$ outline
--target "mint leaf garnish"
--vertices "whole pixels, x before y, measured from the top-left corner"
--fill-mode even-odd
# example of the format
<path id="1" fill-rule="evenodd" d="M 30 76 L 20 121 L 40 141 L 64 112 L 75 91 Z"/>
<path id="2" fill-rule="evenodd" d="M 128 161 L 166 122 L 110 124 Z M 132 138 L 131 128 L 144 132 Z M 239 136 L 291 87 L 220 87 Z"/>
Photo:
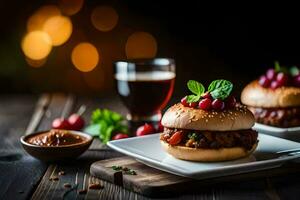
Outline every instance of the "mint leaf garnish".
<path id="1" fill-rule="evenodd" d="M 220 80 L 216 80 L 212 82 L 209 86 L 208 90 L 213 98 L 215 99 L 219 99 L 223 100 L 227 98 L 230 94 L 233 88 L 233 84 L 230 81 L 221 79 Z"/>
<path id="2" fill-rule="evenodd" d="M 188 89 L 193 93 L 195 94 L 193 95 L 188 95 L 187 98 L 187 102 L 190 103 L 200 101 L 198 100 L 202 97 L 201 96 L 205 91 L 205 87 L 200 83 L 194 80 L 189 80 L 187 84 Z"/>
<path id="3" fill-rule="evenodd" d="M 198 100 L 202 97 L 199 95 L 188 95 L 187 98 L 187 102 L 190 103 L 200 101 Z"/>
<path id="4" fill-rule="evenodd" d="M 205 87 L 200 83 L 194 80 L 189 80 L 187 84 L 188 87 L 190 91 L 196 95 L 200 95 L 204 93 L 205 89 Z"/>
<path id="5" fill-rule="evenodd" d="M 300 74 L 300 71 L 298 67 L 294 66 L 292 67 L 291 67 L 289 71 L 292 77 L 293 76 L 298 76 L 296 75 Z"/>

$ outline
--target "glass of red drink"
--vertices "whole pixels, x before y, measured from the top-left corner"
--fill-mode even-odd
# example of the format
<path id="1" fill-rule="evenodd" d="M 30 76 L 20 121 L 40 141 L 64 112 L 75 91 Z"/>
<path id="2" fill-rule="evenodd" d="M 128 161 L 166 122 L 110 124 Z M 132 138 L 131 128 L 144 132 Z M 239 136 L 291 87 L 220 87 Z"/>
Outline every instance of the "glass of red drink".
<path id="1" fill-rule="evenodd" d="M 115 62 L 115 79 L 118 93 L 122 101 L 129 110 L 127 117 L 128 120 L 136 122 L 141 121 L 159 121 L 161 118 L 161 111 L 167 104 L 170 99 L 173 92 L 174 84 L 176 75 L 175 72 L 175 62 L 173 59 L 165 58 L 156 58 L 154 59 L 145 59 L 135 60 L 119 61 Z"/>

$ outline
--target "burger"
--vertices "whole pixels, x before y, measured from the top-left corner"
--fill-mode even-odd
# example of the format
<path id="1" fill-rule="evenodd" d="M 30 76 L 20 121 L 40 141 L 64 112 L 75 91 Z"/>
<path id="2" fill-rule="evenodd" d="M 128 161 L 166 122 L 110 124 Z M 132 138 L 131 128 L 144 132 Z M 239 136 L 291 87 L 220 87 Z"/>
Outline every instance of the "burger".
<path id="1" fill-rule="evenodd" d="M 164 130 L 160 137 L 161 144 L 167 152 L 176 158 L 185 160 L 207 162 L 226 161 L 241 158 L 249 155 L 256 149 L 258 142 L 258 133 L 251 129 L 255 122 L 254 116 L 246 107 L 236 103 L 236 99 L 230 94 L 232 90 L 233 86 L 231 82 L 226 80 L 215 80 L 210 84 L 207 92 L 202 84 L 196 81 L 190 80 L 187 85 L 194 94 L 186 96 L 178 103 L 169 108 L 163 116 L 162 123 Z"/>
<path id="2" fill-rule="evenodd" d="M 256 122 L 268 125 L 283 128 L 300 126 L 300 76 L 298 67 L 293 67 L 288 70 L 284 67 L 280 67 L 279 63 L 275 63 L 275 68 L 268 69 L 266 73 L 257 80 L 255 80 L 248 84 L 243 90 L 241 94 L 241 100 L 243 104 L 247 105 L 249 110 L 254 114 Z"/>

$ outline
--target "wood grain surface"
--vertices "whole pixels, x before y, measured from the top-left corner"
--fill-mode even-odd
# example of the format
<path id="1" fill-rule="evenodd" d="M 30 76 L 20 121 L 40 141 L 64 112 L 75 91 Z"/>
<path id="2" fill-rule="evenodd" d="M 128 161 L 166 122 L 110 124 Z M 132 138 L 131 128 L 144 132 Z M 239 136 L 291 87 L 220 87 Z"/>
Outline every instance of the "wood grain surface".
<path id="1" fill-rule="evenodd" d="M 92 175 L 102 179 L 121 186 L 129 190 L 151 197 L 167 197 L 171 195 L 185 193 L 196 190 L 197 188 L 219 184 L 225 184 L 240 181 L 247 181 L 260 178 L 266 178 L 278 176 L 287 174 L 287 172 L 296 174 L 300 172 L 299 164 L 295 163 L 287 163 L 280 168 L 270 169 L 261 171 L 242 174 L 199 180 L 195 180 L 174 175 L 149 167 L 132 158 L 125 156 L 116 158 L 99 161 L 92 164 L 90 171 Z M 112 168 L 112 166 L 121 166 L 135 171 L 137 175 L 129 175 L 121 171 L 117 171 Z M 268 180 L 268 186 L 272 183 Z"/>
<path id="2" fill-rule="evenodd" d="M 91 113 L 95 108 L 108 108 L 125 114 L 126 110 L 115 96 L 111 96 L 106 94 L 97 98 L 80 98 L 64 94 L 47 94 L 40 97 L 36 96 L 22 95 L 6 95 L 0 97 L 0 199 L 94 199 L 149 199 L 149 198 L 125 189 L 121 186 L 90 176 L 90 166 L 93 162 L 110 158 L 114 158 L 122 156 L 103 145 L 96 139 L 89 150 L 76 160 L 68 163 L 43 163 L 31 157 L 23 151 L 19 141 L 21 135 L 30 133 L 36 131 L 49 129 L 54 118 L 59 117 L 64 113 L 76 112 L 83 103 L 87 106 L 87 110 L 84 114 L 84 118 L 88 121 Z M 191 186 L 187 185 L 187 190 L 183 193 L 179 192 L 172 194 L 172 192 L 167 195 L 179 199 L 299 199 L 300 193 L 300 174 L 296 169 L 300 168 L 299 163 L 295 163 L 285 168 L 280 168 L 281 172 L 274 176 L 273 171 L 272 173 L 266 172 L 262 174 L 254 173 L 251 178 L 243 179 L 238 176 L 233 176 L 229 181 L 223 182 L 225 180 L 196 183 Z M 94 183 L 100 183 L 101 189 L 88 189 L 89 185 Z M 70 184 L 71 188 L 65 188 L 64 183 Z M 57 175 L 61 171 L 65 171 L 65 175 Z M 58 177 L 58 180 L 49 180 L 49 179 Z M 82 189 L 87 189 L 85 195 Z M 158 192 L 157 196 L 161 196 Z"/>

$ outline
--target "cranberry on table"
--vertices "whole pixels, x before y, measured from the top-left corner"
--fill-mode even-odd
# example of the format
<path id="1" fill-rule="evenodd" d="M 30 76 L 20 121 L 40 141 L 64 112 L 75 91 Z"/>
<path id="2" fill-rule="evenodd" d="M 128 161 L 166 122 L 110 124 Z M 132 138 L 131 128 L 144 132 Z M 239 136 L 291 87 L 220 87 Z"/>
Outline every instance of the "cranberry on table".
<path id="1" fill-rule="evenodd" d="M 276 77 L 276 81 L 277 81 L 279 86 L 283 86 L 287 84 L 288 80 L 288 75 L 287 75 L 282 72 L 278 73 Z"/>
<path id="2" fill-rule="evenodd" d="M 212 103 L 212 108 L 216 110 L 223 110 L 225 108 L 225 104 L 222 100 L 218 99 L 215 99 Z"/>
<path id="3" fill-rule="evenodd" d="M 234 108 L 236 104 L 236 100 L 234 96 L 229 96 L 226 100 L 225 104 L 226 108 Z"/>
<path id="4" fill-rule="evenodd" d="M 84 126 L 85 123 L 83 118 L 79 115 L 75 113 L 71 115 L 68 119 L 68 121 L 70 125 L 70 129 L 73 130 L 81 130 Z"/>
<path id="5" fill-rule="evenodd" d="M 276 77 L 276 73 L 275 69 L 269 68 L 271 69 L 268 69 L 266 73 L 266 77 L 270 80 L 274 80 Z"/>
<path id="6" fill-rule="evenodd" d="M 269 87 L 271 82 L 266 76 L 262 76 L 258 79 L 260 80 L 258 81 L 261 86 L 264 87 Z"/>
<path id="7" fill-rule="evenodd" d="M 116 134 L 116 135 L 112 137 L 112 140 L 117 140 L 126 138 L 130 137 L 126 134 L 122 133 L 120 133 Z"/>
<path id="8" fill-rule="evenodd" d="M 204 98 L 206 99 L 202 99 L 199 103 L 199 105 L 198 105 L 200 109 L 207 110 L 209 110 L 210 109 L 212 104 L 212 100 L 209 98 Z"/>
<path id="9" fill-rule="evenodd" d="M 70 129 L 70 125 L 68 121 L 69 120 L 67 120 L 63 118 L 57 118 L 53 120 L 52 124 L 52 128 L 57 129 L 66 129 L 66 130 Z"/>
<path id="10" fill-rule="evenodd" d="M 136 136 L 141 136 L 151 134 L 155 132 L 155 130 L 152 125 L 145 123 L 147 124 L 143 124 L 145 125 L 139 127 L 136 132 Z"/>

